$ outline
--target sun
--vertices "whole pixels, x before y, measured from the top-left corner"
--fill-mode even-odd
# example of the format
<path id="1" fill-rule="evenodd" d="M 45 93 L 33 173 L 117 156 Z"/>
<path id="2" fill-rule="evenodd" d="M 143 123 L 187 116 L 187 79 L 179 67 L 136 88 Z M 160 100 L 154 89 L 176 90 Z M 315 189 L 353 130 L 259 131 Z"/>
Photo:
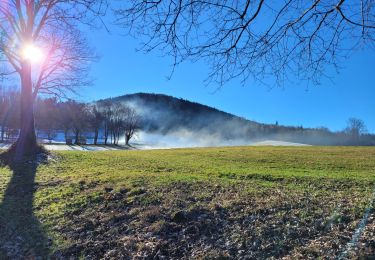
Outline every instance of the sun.
<path id="1" fill-rule="evenodd" d="M 36 46 L 32 44 L 28 44 L 23 47 L 21 52 L 22 56 L 24 59 L 29 61 L 32 63 L 38 63 L 42 61 L 44 57 L 44 55 L 41 49 Z"/>

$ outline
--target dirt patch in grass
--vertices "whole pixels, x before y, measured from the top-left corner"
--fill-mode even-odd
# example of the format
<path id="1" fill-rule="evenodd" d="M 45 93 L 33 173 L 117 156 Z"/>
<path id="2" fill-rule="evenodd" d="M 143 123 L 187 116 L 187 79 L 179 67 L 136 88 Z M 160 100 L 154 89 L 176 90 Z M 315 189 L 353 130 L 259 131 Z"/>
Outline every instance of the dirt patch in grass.
<path id="1" fill-rule="evenodd" d="M 70 220 L 68 224 L 56 230 L 72 242 L 70 246 L 55 252 L 54 257 L 65 258 L 83 256 L 87 258 L 101 258 L 108 259 L 131 258 L 188 259 L 195 258 L 252 258 L 256 259 L 271 258 L 302 259 L 329 256 L 334 258 L 340 256 L 351 239 L 361 217 L 362 208 L 355 212 L 357 199 L 333 193 L 329 196 L 305 193 L 291 193 L 286 189 L 275 188 L 259 192 L 246 192 L 248 183 L 228 186 L 214 185 L 206 182 L 188 183 L 177 182 L 161 189 L 150 187 L 142 187 L 143 193 L 109 191 L 101 196 L 102 202 L 95 207 L 87 210 L 78 215 L 65 216 Z M 366 228 L 359 247 L 350 252 L 351 256 L 369 256 L 374 254 L 374 225 L 373 216 Z"/>

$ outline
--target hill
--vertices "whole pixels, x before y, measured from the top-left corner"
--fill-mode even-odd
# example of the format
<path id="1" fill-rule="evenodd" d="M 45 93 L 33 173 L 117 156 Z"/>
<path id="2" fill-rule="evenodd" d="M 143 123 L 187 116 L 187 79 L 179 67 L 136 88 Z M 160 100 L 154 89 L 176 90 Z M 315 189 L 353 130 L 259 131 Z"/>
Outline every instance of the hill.
<path id="1" fill-rule="evenodd" d="M 149 133 L 157 133 L 163 135 L 173 135 L 183 137 L 189 137 L 190 139 L 211 140 L 210 144 L 245 144 L 266 140 L 273 140 L 294 142 L 318 145 L 375 145 L 375 135 L 363 136 L 361 140 L 352 140 L 351 137 L 342 132 L 338 133 L 334 133 L 326 128 L 304 128 L 301 126 L 284 126 L 276 124 L 265 124 L 245 119 L 229 113 L 201 104 L 183 99 L 161 94 L 147 93 L 135 93 L 107 99 L 107 101 L 118 102 L 124 103 L 136 109 L 142 120 L 141 122 L 142 130 Z"/>
<path id="2" fill-rule="evenodd" d="M 110 99 L 115 102 L 123 102 L 135 108 L 141 116 L 143 120 L 143 128 L 148 131 L 158 131 L 165 133 L 183 128 L 194 131 L 208 130 L 209 132 L 216 131 L 224 127 L 223 123 L 230 121 L 231 123 L 242 124 L 243 127 L 251 125 L 251 126 L 255 127 L 260 124 L 256 122 L 250 121 L 205 105 L 183 99 L 161 94 L 139 93 L 135 93 Z"/>

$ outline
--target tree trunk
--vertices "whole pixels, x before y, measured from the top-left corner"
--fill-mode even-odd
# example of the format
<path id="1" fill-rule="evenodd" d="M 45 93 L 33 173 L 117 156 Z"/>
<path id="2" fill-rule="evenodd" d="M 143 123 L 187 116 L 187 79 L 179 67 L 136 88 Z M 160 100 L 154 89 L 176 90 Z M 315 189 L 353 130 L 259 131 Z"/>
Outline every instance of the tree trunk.
<path id="1" fill-rule="evenodd" d="M 32 155 L 37 153 L 37 143 L 35 131 L 34 118 L 34 100 L 32 90 L 31 67 L 30 62 L 26 62 L 22 64 L 21 83 L 21 124 L 20 133 L 18 139 L 16 143 L 16 160 L 21 159 L 26 155 Z"/>
<path id="2" fill-rule="evenodd" d="M 128 147 L 129 145 L 130 136 L 129 135 L 125 135 L 125 143 Z"/>
<path id="3" fill-rule="evenodd" d="M 4 123 L 1 128 L 1 142 L 4 142 L 4 134 L 5 128 Z"/>
<path id="4" fill-rule="evenodd" d="M 79 132 L 77 129 L 75 132 L 75 144 L 78 145 L 79 145 Z"/>
<path id="5" fill-rule="evenodd" d="M 97 145 L 98 136 L 99 132 L 99 129 L 96 128 L 95 130 L 94 141 L 94 145 Z"/>
<path id="6" fill-rule="evenodd" d="M 115 145 L 118 145 L 119 141 L 119 130 L 117 130 L 115 134 Z"/>
<path id="7" fill-rule="evenodd" d="M 107 123 L 106 123 L 104 131 L 104 135 L 105 141 L 104 139 L 105 143 L 104 141 L 105 145 L 107 145 L 108 139 L 108 127 Z"/>

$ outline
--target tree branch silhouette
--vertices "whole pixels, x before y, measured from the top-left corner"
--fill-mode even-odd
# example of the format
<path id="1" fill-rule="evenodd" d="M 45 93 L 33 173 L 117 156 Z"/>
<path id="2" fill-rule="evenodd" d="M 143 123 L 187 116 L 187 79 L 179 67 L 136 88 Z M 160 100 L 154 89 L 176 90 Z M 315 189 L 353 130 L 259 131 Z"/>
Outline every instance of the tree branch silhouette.
<path id="1" fill-rule="evenodd" d="M 339 61 L 351 54 L 351 51 L 364 46 L 373 46 L 375 25 L 375 1 L 365 0 L 346 1 L 342 0 L 315 1 L 299 0 L 269 1 L 191 0 L 170 0 L 148 1 L 129 0 L 123 2 L 123 6 L 116 11 L 118 24 L 127 29 L 131 35 L 145 39 L 142 50 L 148 52 L 158 49 L 174 57 L 174 66 L 186 60 L 206 60 L 210 67 L 209 82 L 215 82 L 221 86 L 233 79 L 240 79 L 244 85 L 250 78 L 259 82 L 275 76 L 275 84 L 281 85 L 292 76 L 318 85 L 322 77 L 326 76 L 326 68 L 330 66 L 339 69 Z"/>

